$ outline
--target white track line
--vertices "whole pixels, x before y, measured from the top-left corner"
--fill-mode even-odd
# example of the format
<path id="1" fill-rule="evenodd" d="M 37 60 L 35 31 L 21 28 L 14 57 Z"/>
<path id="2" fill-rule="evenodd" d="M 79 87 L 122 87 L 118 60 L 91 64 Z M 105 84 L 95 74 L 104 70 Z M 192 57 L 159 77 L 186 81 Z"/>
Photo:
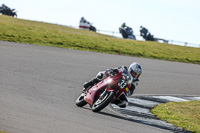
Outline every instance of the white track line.
<path id="1" fill-rule="evenodd" d="M 173 102 L 171 101 L 175 102 L 188 101 L 190 101 L 182 98 L 181 98 L 173 96 L 151 96 L 154 98 L 162 99 L 167 100 Z"/>

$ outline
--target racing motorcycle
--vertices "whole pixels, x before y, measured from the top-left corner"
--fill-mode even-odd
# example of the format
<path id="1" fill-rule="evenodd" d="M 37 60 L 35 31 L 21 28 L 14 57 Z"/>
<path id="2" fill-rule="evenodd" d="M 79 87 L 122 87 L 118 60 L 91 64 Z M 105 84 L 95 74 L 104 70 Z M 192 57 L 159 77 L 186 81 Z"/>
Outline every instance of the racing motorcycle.
<path id="1" fill-rule="evenodd" d="M 92 23 L 88 22 L 85 20 L 81 21 L 80 20 L 79 27 L 81 29 L 88 30 L 96 32 L 97 31 L 96 27 L 93 26 Z"/>
<path id="2" fill-rule="evenodd" d="M 120 34 L 121 33 L 123 38 L 127 38 L 136 40 L 136 38 L 134 34 L 133 36 L 133 32 L 132 28 L 131 28 L 127 26 L 123 27 L 120 27 L 119 30 Z"/>
<path id="3" fill-rule="evenodd" d="M 2 6 L 0 8 L 0 13 L 4 15 L 12 16 L 12 17 L 16 16 L 17 18 L 17 13 L 15 12 L 18 12 L 14 9 L 11 9 L 5 5 L 3 3 Z"/>
<path id="4" fill-rule="evenodd" d="M 93 112 L 98 112 L 103 109 L 108 105 L 111 103 L 112 103 L 124 93 L 127 94 L 131 86 L 131 85 L 128 81 L 128 79 L 129 77 L 122 74 L 124 73 L 120 72 L 118 74 L 112 75 L 103 80 L 97 84 L 91 87 L 90 87 L 85 91 L 83 91 L 77 99 L 76 101 L 76 105 L 79 107 L 86 106 L 84 105 L 89 104 Z"/>

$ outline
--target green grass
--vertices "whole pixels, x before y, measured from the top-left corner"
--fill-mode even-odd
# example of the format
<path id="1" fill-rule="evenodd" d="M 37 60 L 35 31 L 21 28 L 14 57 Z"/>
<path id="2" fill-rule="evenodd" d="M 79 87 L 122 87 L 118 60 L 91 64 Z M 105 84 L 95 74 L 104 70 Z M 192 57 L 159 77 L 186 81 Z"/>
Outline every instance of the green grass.
<path id="1" fill-rule="evenodd" d="M 155 42 L 127 40 L 128 39 L 121 39 L 88 31 L 71 28 L 64 26 L 46 23 L 33 21 L 24 20 L 2 15 L 0 15 L 0 40 L 23 43 L 49 46 L 67 48 L 100 52 L 106 53 L 117 54 L 149 58 L 157 59 L 174 61 L 185 62 L 200 64 L 200 48 L 184 47 Z"/>
<path id="2" fill-rule="evenodd" d="M 175 125 L 176 126 L 182 127 L 187 130 L 198 133 L 200 133 L 200 101 L 188 101 L 186 102 L 170 102 L 165 104 L 161 104 L 152 109 L 152 113 L 153 113 L 159 118 L 162 120 L 166 121 Z"/>
<path id="3" fill-rule="evenodd" d="M 7 133 L 9 132 L 1 131 L 0 132 L 1 133 Z"/>

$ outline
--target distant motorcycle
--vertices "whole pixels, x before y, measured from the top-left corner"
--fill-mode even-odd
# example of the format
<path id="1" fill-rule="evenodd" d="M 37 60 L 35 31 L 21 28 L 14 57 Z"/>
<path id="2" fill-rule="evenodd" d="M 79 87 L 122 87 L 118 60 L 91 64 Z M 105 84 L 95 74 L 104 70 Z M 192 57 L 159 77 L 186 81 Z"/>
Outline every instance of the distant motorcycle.
<path id="1" fill-rule="evenodd" d="M 76 101 L 76 105 L 79 107 L 86 106 L 84 105 L 89 104 L 92 109 L 93 112 L 98 112 L 106 107 L 108 104 L 113 102 L 123 93 L 127 94 L 127 93 L 131 86 L 128 82 L 128 77 L 123 75 L 122 72 L 119 72 L 118 74 L 111 76 L 108 77 L 97 84 L 89 88 L 85 91 L 80 94 Z"/>
<path id="2" fill-rule="evenodd" d="M 123 27 L 120 27 L 119 30 L 120 34 L 121 33 L 123 38 L 127 38 L 131 39 L 136 40 L 136 38 L 134 34 L 133 36 L 133 32 L 132 28 L 131 28 L 127 26 Z"/>
<path id="3" fill-rule="evenodd" d="M 5 5 L 3 3 L 2 6 L 0 8 L 0 13 L 2 13 L 4 15 L 12 16 L 12 17 L 16 16 L 17 18 L 17 15 L 15 9 L 11 9 Z"/>
<path id="4" fill-rule="evenodd" d="M 85 21 L 80 21 L 79 26 L 80 29 L 88 30 L 96 32 L 96 28 L 89 22 Z"/>

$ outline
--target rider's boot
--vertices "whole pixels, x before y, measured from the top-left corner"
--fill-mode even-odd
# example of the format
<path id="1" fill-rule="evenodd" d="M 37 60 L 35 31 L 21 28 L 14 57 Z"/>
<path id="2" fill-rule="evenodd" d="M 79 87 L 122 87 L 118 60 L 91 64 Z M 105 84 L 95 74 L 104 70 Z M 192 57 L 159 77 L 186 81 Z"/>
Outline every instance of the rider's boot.
<path id="1" fill-rule="evenodd" d="M 115 104 L 121 108 L 126 108 L 127 104 L 128 106 L 128 101 L 125 95 L 123 93 L 120 97 L 113 102 Z"/>
<path id="2" fill-rule="evenodd" d="M 129 104 L 128 103 L 127 101 L 123 101 L 117 105 L 121 108 L 127 108 L 125 107 Z"/>
<path id="3" fill-rule="evenodd" d="M 83 86 L 83 90 L 84 92 L 90 87 L 91 87 L 100 82 L 100 80 L 98 80 L 95 76 L 94 78 L 89 81 L 90 82 L 85 82 Z"/>

